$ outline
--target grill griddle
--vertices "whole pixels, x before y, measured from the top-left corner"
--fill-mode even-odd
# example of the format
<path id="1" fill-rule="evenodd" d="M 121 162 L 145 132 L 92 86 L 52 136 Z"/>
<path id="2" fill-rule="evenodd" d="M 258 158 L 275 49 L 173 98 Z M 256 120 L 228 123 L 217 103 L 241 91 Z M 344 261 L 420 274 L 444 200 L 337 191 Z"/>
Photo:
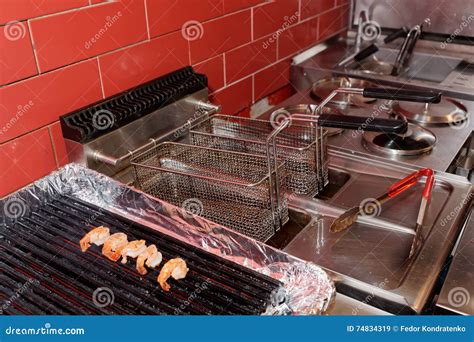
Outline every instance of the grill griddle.
<path id="1" fill-rule="evenodd" d="M 0 307 L 4 314 L 144 314 L 255 315 L 263 313 L 270 302 L 272 294 L 283 286 L 279 281 L 202 250 L 126 218 L 75 198 L 60 196 L 36 208 L 28 215 L 7 226 L 0 235 Z M 135 271 L 135 259 L 130 258 L 126 265 L 109 260 L 101 254 L 102 247 L 92 245 L 86 253 L 81 252 L 79 241 L 92 228 L 101 225 L 109 227 L 112 233 L 125 232 L 129 240 L 144 239 L 149 244 L 155 244 L 163 256 L 163 261 L 158 268 L 149 271 L 145 277 Z M 170 279 L 171 291 L 163 291 L 156 280 L 163 263 L 174 257 L 182 257 L 190 269 L 186 278 L 178 281 Z M 107 288 L 113 291 L 114 299 L 112 304 L 103 307 L 94 304 L 93 293 L 99 288 Z"/>

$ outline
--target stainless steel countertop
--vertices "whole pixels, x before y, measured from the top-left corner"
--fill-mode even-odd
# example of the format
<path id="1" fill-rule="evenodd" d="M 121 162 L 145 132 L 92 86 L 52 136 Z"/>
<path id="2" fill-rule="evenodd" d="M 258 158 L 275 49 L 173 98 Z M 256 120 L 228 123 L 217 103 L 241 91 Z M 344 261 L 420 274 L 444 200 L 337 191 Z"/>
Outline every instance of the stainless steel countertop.
<path id="1" fill-rule="evenodd" d="M 360 301 L 352 298 L 337 292 L 335 302 L 325 313 L 325 315 L 333 316 L 336 315 L 352 316 L 365 315 L 379 315 L 377 316 L 386 315 L 392 315 L 389 313 L 369 305 L 365 302 Z"/>
<path id="2" fill-rule="evenodd" d="M 329 231 L 330 222 L 349 208 L 358 205 L 365 199 L 378 196 L 391 184 L 414 170 L 399 164 L 382 160 L 376 157 L 334 150 L 330 152 L 330 168 L 335 172 L 349 175 L 348 181 L 329 199 L 314 199 L 302 196 L 290 196 L 290 206 L 311 215 L 312 220 L 282 249 L 290 254 L 305 260 L 311 261 L 326 269 L 335 281 L 338 292 L 350 297 L 394 314 L 421 313 L 430 303 L 436 281 L 458 235 L 466 215 L 466 206 L 459 207 L 459 200 L 471 193 L 471 184 L 461 177 L 436 171 L 436 184 L 423 228 L 426 240 L 418 256 L 410 262 L 407 258 L 413 237 L 413 230 L 421 197 L 422 184 L 416 185 L 406 193 L 384 205 L 378 218 L 360 218 L 356 224 L 347 231 L 334 234 Z M 453 219 L 443 225 L 441 220 L 455 212 Z"/>
<path id="3" fill-rule="evenodd" d="M 469 126 L 462 134 L 449 128 L 437 128 L 460 139 L 457 144 L 446 144 L 442 134 L 438 132 L 440 144 L 431 154 L 414 161 L 400 162 L 370 153 L 362 146 L 360 136 L 353 137 L 351 130 L 329 139 L 329 155 L 330 167 L 333 171 L 349 175 L 349 180 L 329 199 L 323 200 L 291 196 L 290 203 L 293 207 L 308 213 L 314 218 L 284 249 L 288 253 L 313 262 L 325 268 L 335 279 L 339 292 L 350 297 L 394 314 L 421 313 L 431 302 L 435 284 L 447 258 L 451 252 L 466 217 L 469 203 L 461 205 L 460 201 L 472 193 L 472 185 L 462 177 L 436 171 L 436 183 L 424 226 L 430 231 L 420 254 L 410 265 L 406 265 L 406 258 L 413 236 L 405 232 L 414 227 L 421 197 L 422 184 L 418 184 L 406 194 L 396 198 L 384 205 L 377 221 L 366 221 L 361 219 L 348 231 L 336 234 L 329 233 L 329 226 L 332 220 L 349 208 L 359 205 L 364 199 L 376 197 L 397 180 L 420 167 L 447 168 L 459 148 L 472 130 Z M 289 104 L 306 103 L 310 102 L 309 92 L 300 92 L 262 115 L 261 118 L 268 118 L 273 110 Z M 344 147 L 334 146 L 333 139 L 344 142 Z M 445 222 L 441 221 L 452 213 L 456 219 Z"/>
<path id="4" fill-rule="evenodd" d="M 454 253 L 454 256 L 447 275 L 439 296 L 437 302 L 436 306 L 445 310 L 451 313 L 455 313 L 465 315 L 474 315 L 474 211 L 471 211 L 470 217 L 466 224 Z"/>

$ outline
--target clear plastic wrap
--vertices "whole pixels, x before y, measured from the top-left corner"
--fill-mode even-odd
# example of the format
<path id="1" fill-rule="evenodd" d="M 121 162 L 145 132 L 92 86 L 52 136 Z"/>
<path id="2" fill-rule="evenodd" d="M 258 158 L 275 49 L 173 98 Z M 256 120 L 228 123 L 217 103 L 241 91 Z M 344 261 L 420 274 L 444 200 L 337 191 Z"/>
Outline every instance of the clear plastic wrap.
<path id="1" fill-rule="evenodd" d="M 76 164 L 69 164 L 60 170 L 36 182 L 32 185 L 0 201 L 1 224 L 5 224 L 10 220 L 15 219 L 31 211 L 46 198 L 60 194 L 69 195 L 122 215 L 214 254 L 280 280 L 284 285 L 284 289 L 273 302 L 284 303 L 274 306 L 268 307 L 266 314 L 318 315 L 324 312 L 335 298 L 335 286 L 326 272 L 316 265 L 304 261 L 226 228 L 220 226 L 200 217 L 191 215 L 184 210 L 152 197 L 136 189 L 124 185 L 106 176 Z"/>

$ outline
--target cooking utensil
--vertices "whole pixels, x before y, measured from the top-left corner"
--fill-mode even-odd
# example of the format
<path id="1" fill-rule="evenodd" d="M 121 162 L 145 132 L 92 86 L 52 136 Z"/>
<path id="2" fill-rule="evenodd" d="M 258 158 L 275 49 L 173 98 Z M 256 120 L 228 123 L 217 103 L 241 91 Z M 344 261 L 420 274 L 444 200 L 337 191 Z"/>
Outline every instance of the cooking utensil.
<path id="1" fill-rule="evenodd" d="M 395 113 L 400 114 L 407 118 L 408 121 L 416 123 L 425 126 L 456 125 L 461 124 L 468 119 L 468 112 L 466 107 L 460 102 L 453 99 L 443 98 L 440 103 L 433 106 L 427 103 L 415 103 L 395 102 L 392 104 L 392 108 Z"/>
<path id="2" fill-rule="evenodd" d="M 274 235 L 288 220 L 288 209 L 285 195 L 280 189 L 281 179 L 286 178 L 282 162 L 269 159 L 263 155 L 259 155 L 185 144 L 167 142 L 160 144 L 131 160 L 140 189 L 177 206 L 182 207 L 243 234 L 264 242 Z M 275 162 L 274 168 L 269 162 Z"/>
<path id="3" fill-rule="evenodd" d="M 360 63 L 367 58 L 372 55 L 379 51 L 379 46 L 374 43 L 369 45 L 363 49 L 347 57 L 337 64 L 338 67 L 342 67 L 351 68 L 355 63 Z M 384 38 L 383 43 L 387 44 L 397 39 L 398 38 L 406 36 L 408 32 L 408 27 L 402 27 Z"/>
<path id="4" fill-rule="evenodd" d="M 416 171 L 389 187 L 388 191 L 373 201 L 371 201 L 363 206 L 354 207 L 350 209 L 333 221 L 330 227 L 330 231 L 334 233 L 342 231 L 352 226 L 357 220 L 358 216 L 363 215 L 369 216 L 374 214 L 383 204 L 397 196 L 414 185 L 424 176 L 426 177 L 426 181 L 422 196 L 419 212 L 416 222 L 414 239 L 410 251 L 410 258 L 416 252 L 423 241 L 422 226 L 434 183 L 434 174 L 432 169 L 423 169 Z"/>
<path id="5" fill-rule="evenodd" d="M 406 132 L 401 134 L 388 134 L 373 132 L 364 132 L 362 136 L 362 142 L 365 148 L 373 152 L 394 158 L 403 157 L 415 156 L 430 152 L 433 149 L 437 142 L 437 138 L 433 132 L 416 124 L 408 123 L 408 128 Z"/>
<path id="6" fill-rule="evenodd" d="M 272 113 L 272 117 L 275 117 L 279 115 L 283 115 L 284 116 L 290 114 L 302 113 L 306 114 L 310 114 L 314 112 L 317 106 L 316 104 L 295 104 L 297 105 L 292 105 L 281 107 L 277 109 Z M 339 109 L 330 107 L 325 107 L 323 112 L 330 114 L 342 114 Z M 327 132 L 328 137 L 330 137 L 342 133 L 344 129 L 328 129 Z"/>
<path id="7" fill-rule="evenodd" d="M 350 55 L 337 64 L 338 67 L 348 67 L 353 64 L 361 61 L 373 54 L 379 51 L 378 45 L 374 44 L 370 44 L 370 45 L 358 52 Z"/>
<path id="8" fill-rule="evenodd" d="M 372 88 L 377 86 L 375 84 L 367 80 L 360 79 L 343 76 L 338 76 L 336 77 L 331 77 L 320 79 L 312 85 L 310 96 L 318 103 L 323 100 L 335 90 L 341 88 Z M 333 105 L 344 108 L 352 105 L 360 107 L 364 107 L 368 103 L 376 101 L 377 99 L 367 98 L 357 95 L 340 94 L 332 99 L 330 103 Z"/>

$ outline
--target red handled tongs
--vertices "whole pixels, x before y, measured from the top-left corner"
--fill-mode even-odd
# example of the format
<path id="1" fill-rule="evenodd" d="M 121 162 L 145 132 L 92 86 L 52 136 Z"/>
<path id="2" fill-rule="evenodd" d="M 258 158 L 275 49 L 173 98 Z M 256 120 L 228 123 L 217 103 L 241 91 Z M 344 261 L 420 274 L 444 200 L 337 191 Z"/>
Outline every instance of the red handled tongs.
<path id="1" fill-rule="evenodd" d="M 380 209 L 382 204 L 395 197 L 414 185 L 424 176 L 426 177 L 426 183 L 422 195 L 422 199 L 416 223 L 414 240 L 410 252 L 410 256 L 412 256 L 422 243 L 423 238 L 421 233 L 423 221 L 425 216 L 426 210 L 429 203 L 434 182 L 434 173 L 432 169 L 425 168 L 417 171 L 392 185 L 385 194 L 377 198 L 358 207 L 355 207 L 347 211 L 331 223 L 330 230 L 333 232 L 339 232 L 348 228 L 356 222 L 359 215 L 368 216 L 375 216 Z"/>

